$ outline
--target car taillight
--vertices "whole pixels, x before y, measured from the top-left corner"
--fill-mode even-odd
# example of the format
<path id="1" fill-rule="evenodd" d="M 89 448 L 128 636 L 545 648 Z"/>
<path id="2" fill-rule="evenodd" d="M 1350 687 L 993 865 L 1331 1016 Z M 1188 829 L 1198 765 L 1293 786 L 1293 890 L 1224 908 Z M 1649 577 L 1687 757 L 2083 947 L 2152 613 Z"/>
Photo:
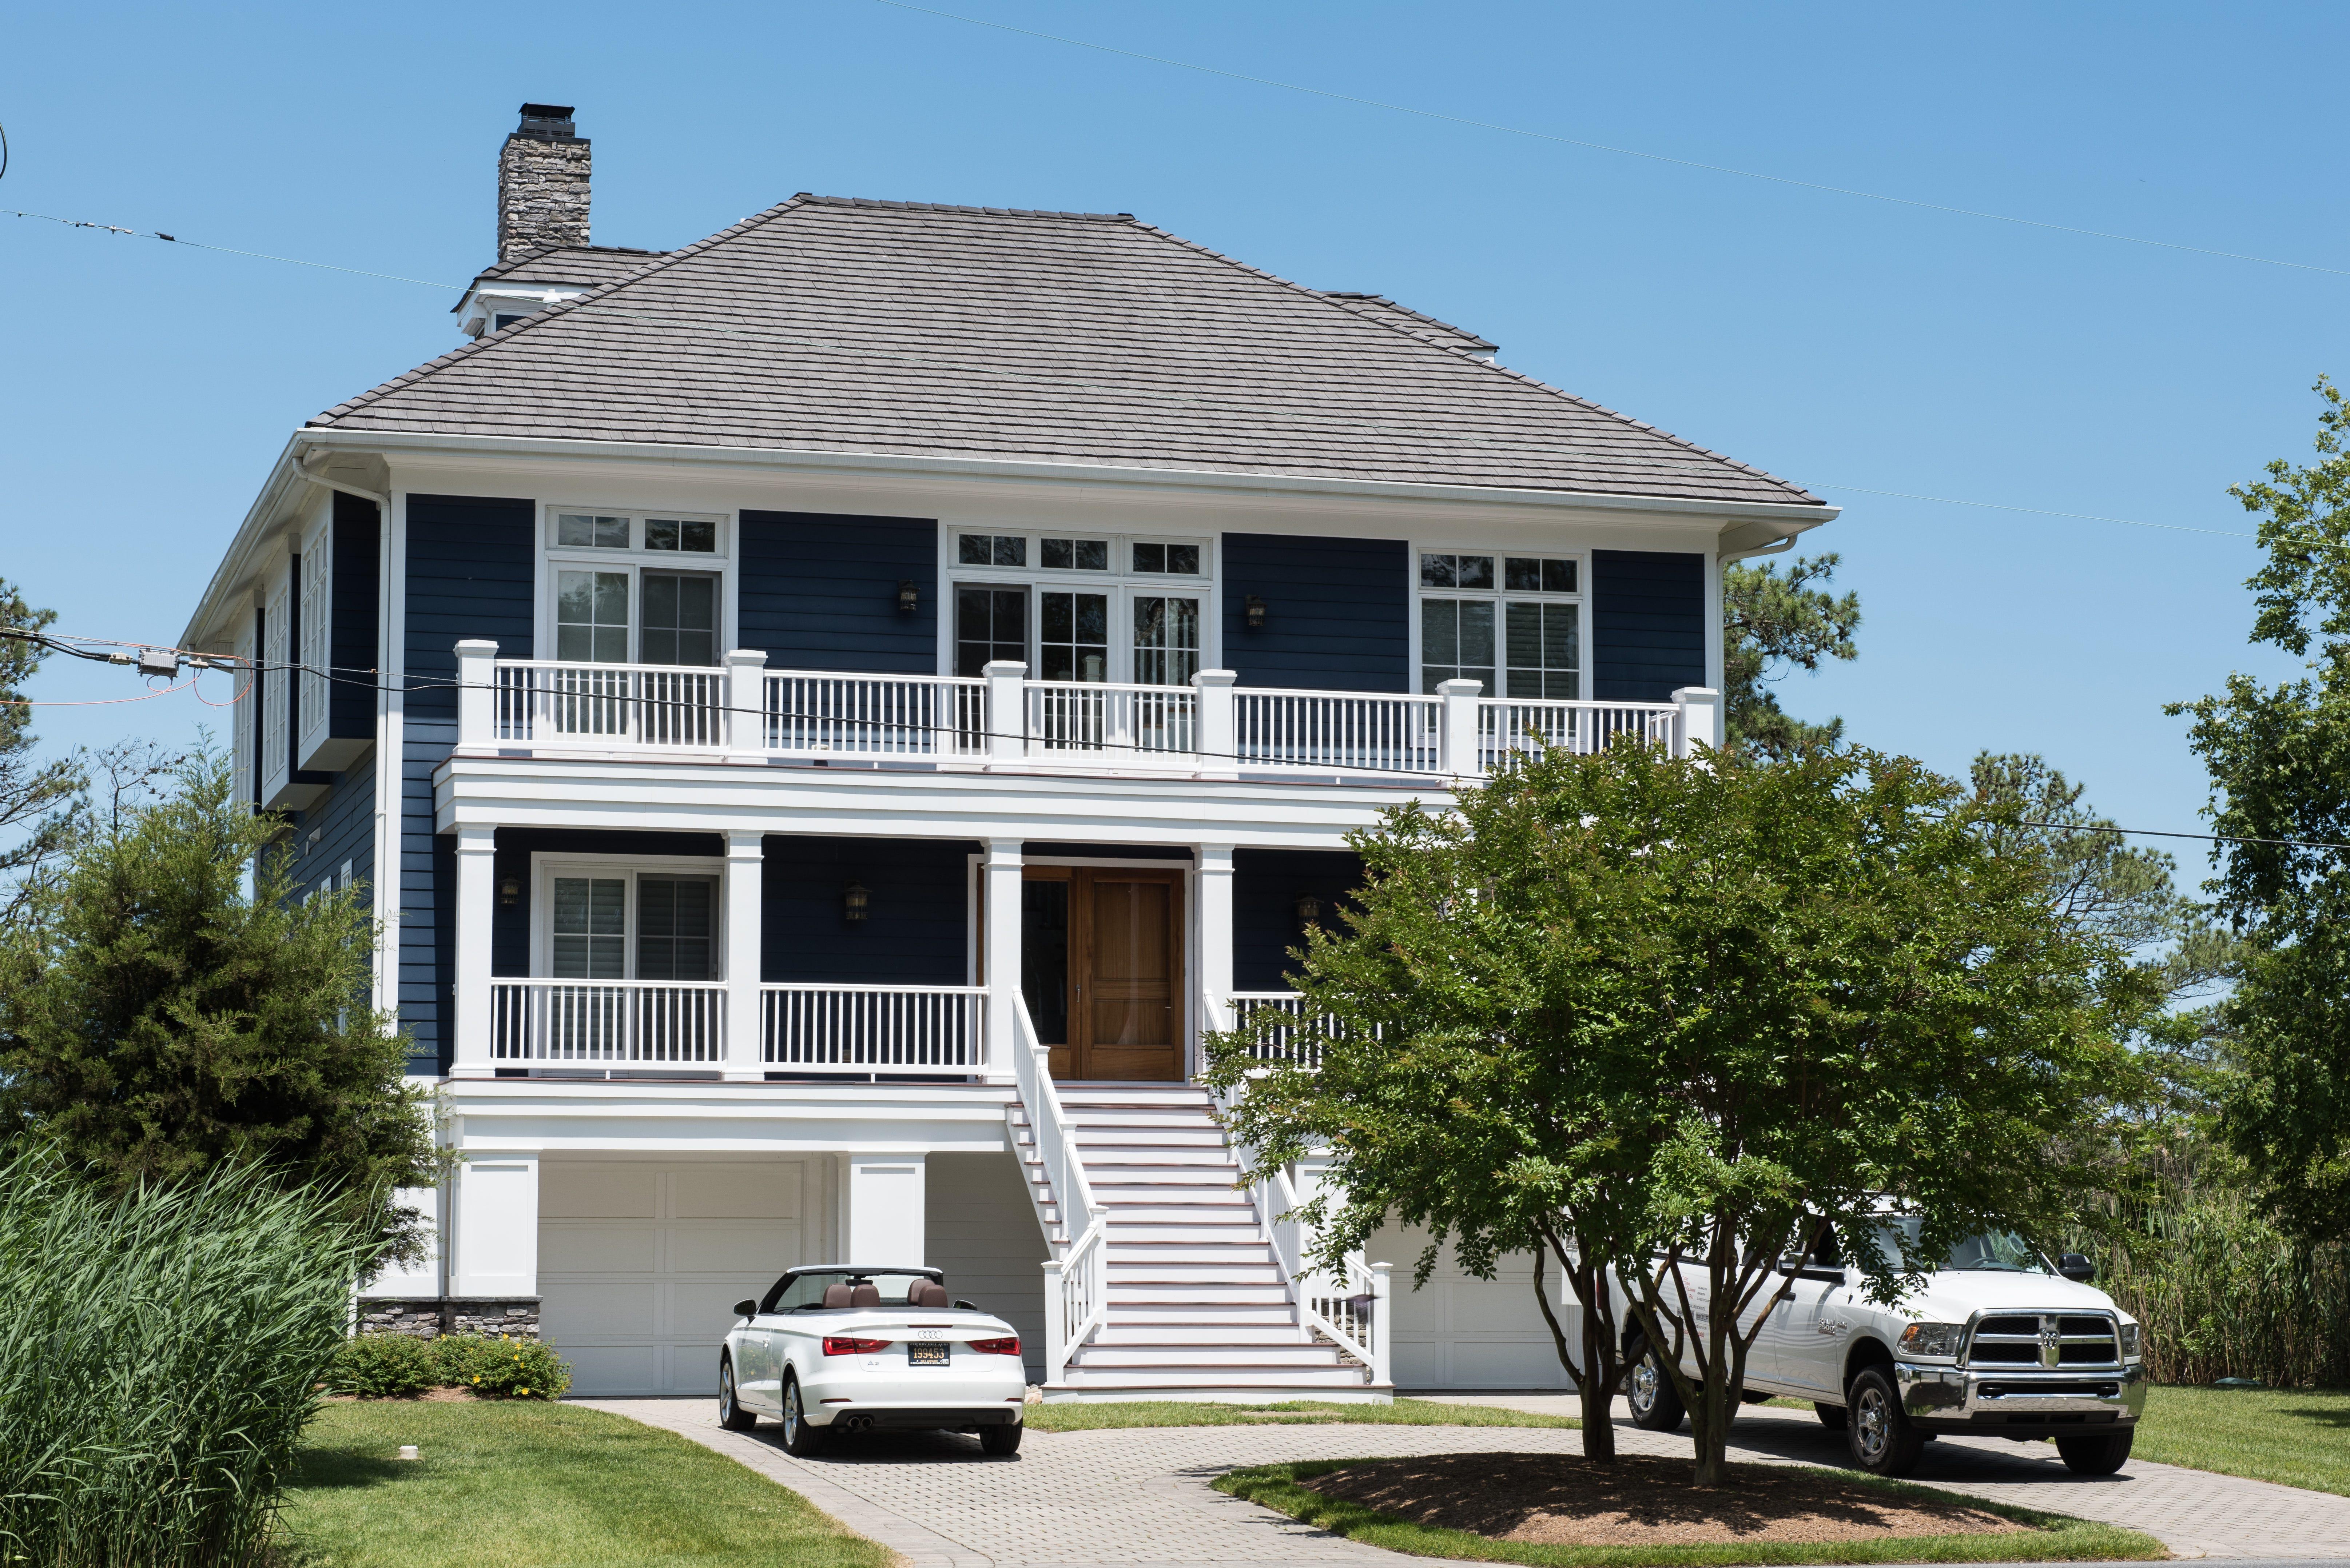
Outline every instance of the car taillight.
<path id="1" fill-rule="evenodd" d="M 973 1353 L 984 1355 L 995 1355 L 1017 1356 L 1020 1353 L 1020 1341 L 1016 1335 L 1004 1337 L 971 1341 L 970 1347 Z"/>
<path id="2" fill-rule="evenodd" d="M 825 1355 L 836 1355 L 867 1354 L 879 1352 L 886 1348 L 889 1343 L 886 1339 L 847 1336 L 825 1336 L 822 1343 Z"/>

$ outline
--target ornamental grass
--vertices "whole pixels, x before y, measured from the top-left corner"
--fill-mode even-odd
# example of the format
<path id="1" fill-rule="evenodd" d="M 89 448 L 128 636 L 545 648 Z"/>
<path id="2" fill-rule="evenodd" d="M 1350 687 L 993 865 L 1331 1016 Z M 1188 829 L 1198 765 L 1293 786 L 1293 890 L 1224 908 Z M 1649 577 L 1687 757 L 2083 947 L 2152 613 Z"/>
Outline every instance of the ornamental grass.
<path id="1" fill-rule="evenodd" d="M 263 1172 L 229 1168 L 191 1184 L 110 1195 L 88 1184 L 50 1152 L 24 1147 L 0 1158 L 0 1560 L 57 1568 L 237 1568 L 264 1561 L 280 1494 L 304 1429 L 317 1410 L 317 1385 L 345 1334 L 351 1281 L 365 1271 L 371 1245 L 334 1219 L 331 1199 L 312 1189 L 281 1190 Z"/>

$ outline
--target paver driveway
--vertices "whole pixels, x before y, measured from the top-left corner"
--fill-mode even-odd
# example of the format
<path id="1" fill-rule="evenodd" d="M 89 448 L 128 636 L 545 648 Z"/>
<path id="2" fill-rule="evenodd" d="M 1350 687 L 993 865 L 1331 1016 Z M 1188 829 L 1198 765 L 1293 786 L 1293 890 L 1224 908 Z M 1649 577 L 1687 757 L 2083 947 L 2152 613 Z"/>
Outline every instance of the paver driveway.
<path id="1" fill-rule="evenodd" d="M 893 1547 L 920 1568 L 1099 1564 L 1148 1568 L 1180 1564 L 1421 1563 L 1333 1536 L 1211 1490 L 1207 1480 L 1232 1467 L 1293 1459 L 1451 1452 L 1580 1452 L 1580 1433 L 1565 1429 L 1327 1426 L 1112 1429 L 1070 1433 L 1031 1432 L 1016 1459 L 986 1459 L 971 1438 L 931 1433 L 866 1436 L 808 1462 L 783 1455 L 775 1426 L 739 1435 L 718 1428 L 709 1399 L 584 1400 L 585 1404 L 680 1432 L 769 1475 L 857 1530 Z M 1955 1490 L 2128 1525 L 2156 1534 L 2180 1555 L 2238 1558 L 2350 1558 L 2350 1499 L 2135 1461 L 2118 1476 L 2088 1480 L 2066 1472 L 2047 1446 L 1947 1438 L 1930 1446 L 1920 1481 Z M 1759 1463 L 1836 1463 L 1842 1442 L 1804 1413 L 1750 1408 L 1733 1428 L 1732 1456 Z M 1647 1434 L 1618 1422 L 1621 1451 L 1686 1455 L 1688 1438 Z M 1566 1400 L 1491 1400 L 1560 1411 Z"/>

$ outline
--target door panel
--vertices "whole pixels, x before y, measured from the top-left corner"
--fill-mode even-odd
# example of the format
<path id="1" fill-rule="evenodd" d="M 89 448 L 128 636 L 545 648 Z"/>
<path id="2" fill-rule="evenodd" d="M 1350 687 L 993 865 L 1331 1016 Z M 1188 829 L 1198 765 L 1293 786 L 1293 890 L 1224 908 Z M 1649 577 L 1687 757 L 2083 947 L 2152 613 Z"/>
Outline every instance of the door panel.
<path id="1" fill-rule="evenodd" d="M 1041 1044 L 1051 1048 L 1050 1069 L 1056 1078 L 1174 1082 L 1183 1077 L 1183 1040 L 1181 872 L 1140 869 L 1028 867 L 1023 889 L 1024 990 Z"/>

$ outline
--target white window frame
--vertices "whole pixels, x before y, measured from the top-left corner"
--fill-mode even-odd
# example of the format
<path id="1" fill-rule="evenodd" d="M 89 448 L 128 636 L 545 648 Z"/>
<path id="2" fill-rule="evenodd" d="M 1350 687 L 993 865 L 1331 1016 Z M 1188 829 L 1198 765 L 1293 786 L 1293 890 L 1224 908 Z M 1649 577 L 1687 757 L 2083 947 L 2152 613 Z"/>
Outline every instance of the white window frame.
<path id="1" fill-rule="evenodd" d="M 233 745 L 235 799 L 249 808 L 255 800 L 259 742 L 259 701 L 255 700 L 256 646 L 254 632 L 254 607 L 248 597 L 238 617 L 230 653 L 237 662 L 230 678 L 244 688 L 233 693 Z"/>
<path id="2" fill-rule="evenodd" d="M 1030 591 L 1024 656 L 1031 679 L 1040 679 L 1041 591 L 1099 591 L 1110 597 L 1111 627 L 1107 684 L 1131 684 L 1134 680 L 1134 599 L 1143 597 L 1197 597 L 1201 605 L 1199 669 L 1222 669 L 1219 540 L 1213 535 L 1124 532 L 1097 528 L 1019 525 L 983 522 L 962 523 L 941 520 L 939 543 L 938 670 L 948 677 L 955 671 L 955 589 L 959 585 L 1026 587 Z M 959 538 L 965 534 L 1024 537 L 1028 565 L 1021 566 L 959 566 Z M 1042 542 L 1047 538 L 1103 539 L 1109 545 L 1109 570 L 1042 567 Z M 1132 546 L 1139 544 L 1198 545 L 1201 570 L 1196 576 L 1132 571 Z"/>
<path id="3" fill-rule="evenodd" d="M 726 967 L 728 904 L 724 857 L 623 856 L 533 851 L 531 855 L 532 899 L 530 909 L 530 979 L 552 980 L 552 890 L 556 877 L 623 877 L 626 881 L 624 974 L 619 983 L 635 982 L 639 929 L 637 882 L 640 875 L 707 877 L 716 884 L 712 982 L 727 981 Z"/>
<path id="4" fill-rule="evenodd" d="M 1591 550 L 1419 540 L 1409 543 L 1407 571 L 1410 593 L 1409 645 L 1411 691 L 1419 692 L 1424 684 L 1423 601 L 1430 599 L 1478 600 L 1495 604 L 1495 688 L 1482 694 L 1488 698 L 1507 699 L 1506 605 L 1512 601 L 1577 606 L 1577 700 L 1588 700 L 1591 681 Z M 1421 554 L 1492 556 L 1497 586 L 1490 589 L 1422 587 Z M 1512 557 L 1575 561 L 1576 591 L 1570 594 L 1506 589 L 1506 560 Z"/>
<path id="5" fill-rule="evenodd" d="M 306 761 L 328 736 L 331 687 L 326 672 L 330 662 L 332 579 L 332 508 L 302 543 L 299 559 L 298 607 L 300 628 L 299 662 L 305 667 L 295 688 L 296 747 Z"/>
<path id="6" fill-rule="evenodd" d="M 290 777 L 291 670 L 288 667 L 287 612 L 292 598 L 291 561 L 281 556 L 268 574 L 262 611 L 263 700 L 258 728 L 261 801 L 265 807 L 286 786 Z"/>
<path id="7" fill-rule="evenodd" d="M 557 572 L 566 569 L 619 570 L 629 576 L 629 665 L 642 663 L 642 574 L 647 568 L 712 576 L 719 579 L 716 659 L 737 646 L 738 554 L 733 545 L 739 535 L 737 514 L 732 512 L 575 503 L 547 503 L 540 508 L 533 646 L 541 660 L 556 659 Z M 715 523 L 717 549 L 714 553 L 649 551 L 642 545 L 649 519 Z M 557 545 L 559 516 L 582 514 L 628 519 L 630 543 L 626 548 Z"/>

